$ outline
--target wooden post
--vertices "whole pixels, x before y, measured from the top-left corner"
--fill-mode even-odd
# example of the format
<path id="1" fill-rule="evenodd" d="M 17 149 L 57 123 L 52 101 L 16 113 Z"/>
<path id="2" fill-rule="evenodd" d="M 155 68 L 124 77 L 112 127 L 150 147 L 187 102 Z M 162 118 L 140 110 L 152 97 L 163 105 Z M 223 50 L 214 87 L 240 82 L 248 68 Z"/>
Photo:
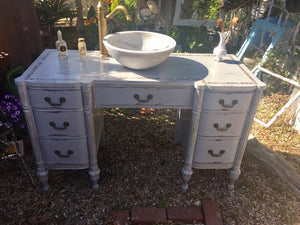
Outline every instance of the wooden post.
<path id="1" fill-rule="evenodd" d="M 1 32 L 0 39 L 0 51 L 7 52 L 10 56 L 10 64 L 14 64 L 21 65 L 27 68 L 33 61 L 42 51 L 42 43 L 40 38 L 36 12 L 34 7 L 33 0 L 0 0 L 0 28 Z"/>

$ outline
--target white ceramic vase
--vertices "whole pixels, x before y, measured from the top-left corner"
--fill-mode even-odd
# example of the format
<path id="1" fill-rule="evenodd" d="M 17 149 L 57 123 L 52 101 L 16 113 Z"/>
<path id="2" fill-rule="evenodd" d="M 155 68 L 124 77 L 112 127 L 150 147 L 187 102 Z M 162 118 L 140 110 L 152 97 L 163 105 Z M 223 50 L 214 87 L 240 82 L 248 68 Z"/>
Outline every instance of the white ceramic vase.
<path id="1" fill-rule="evenodd" d="M 215 60 L 219 62 L 220 60 L 221 62 L 223 58 L 227 53 L 227 51 L 225 45 L 227 40 L 230 33 L 230 31 L 226 31 L 228 32 L 218 32 L 220 37 L 220 40 L 218 46 L 215 47 L 213 51 L 214 57 L 215 55 Z"/>

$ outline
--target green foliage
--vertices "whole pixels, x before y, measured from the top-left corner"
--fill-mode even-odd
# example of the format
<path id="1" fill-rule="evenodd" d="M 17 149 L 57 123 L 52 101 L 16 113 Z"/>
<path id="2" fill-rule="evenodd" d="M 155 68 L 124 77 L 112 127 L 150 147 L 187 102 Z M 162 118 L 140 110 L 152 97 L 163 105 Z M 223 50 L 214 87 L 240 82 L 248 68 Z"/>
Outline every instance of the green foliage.
<path id="1" fill-rule="evenodd" d="M 211 20 L 217 20 L 219 17 L 219 2 L 221 1 L 217 0 L 213 0 L 211 1 L 210 1 L 207 13 L 205 15 L 206 19 Z"/>
<path id="2" fill-rule="evenodd" d="M 210 0 L 212 1 L 206 0 L 194 0 L 192 3 L 190 8 L 186 9 L 187 16 L 188 15 L 192 15 L 193 19 L 200 20 L 214 20 L 216 21 L 219 17 L 219 7 L 220 1 L 218 0 Z"/>
<path id="3" fill-rule="evenodd" d="M 266 62 L 263 66 L 267 69 L 275 73 L 287 78 L 291 79 L 295 79 L 296 71 L 300 69 L 299 68 L 300 64 L 299 65 L 300 59 L 299 55 L 296 51 L 292 53 L 286 50 L 276 49 L 278 50 L 274 50 L 268 54 L 268 58 Z M 271 95 L 274 93 L 279 92 L 289 94 L 290 89 L 290 85 L 286 82 L 283 82 L 277 78 L 271 77 L 270 77 L 267 83 L 267 87 L 265 91 L 266 96 L 267 95 Z"/>
<path id="4" fill-rule="evenodd" d="M 87 19 L 89 19 L 93 17 L 96 18 L 97 17 L 96 10 L 93 5 L 91 6 L 90 7 L 87 15 Z"/>
<path id="5" fill-rule="evenodd" d="M 124 13 L 117 13 L 119 14 L 115 16 L 116 20 L 120 21 L 122 25 L 126 26 L 126 30 L 135 30 L 136 28 L 135 22 L 134 17 L 135 19 L 135 14 L 137 6 L 136 4 L 136 0 L 114 0 L 114 1 L 112 4 L 112 5 L 116 3 L 115 2 L 119 4 L 117 5 L 124 5 L 127 9 L 129 13 L 133 19 L 131 21 L 127 21 L 125 16 Z M 116 4 L 115 8 L 117 6 Z"/>
<path id="6" fill-rule="evenodd" d="M 209 33 L 208 28 L 202 26 L 200 27 L 194 27 L 176 26 L 172 26 L 170 31 L 167 34 L 175 39 L 177 43 L 181 47 L 180 51 L 182 52 L 199 53 L 210 53 L 214 50 L 213 49 L 217 44 L 218 40 L 216 38 L 216 32 L 210 32 Z"/>
<path id="7" fill-rule="evenodd" d="M 69 3 L 65 0 L 35 0 L 34 4 L 35 6 L 39 22 L 42 23 L 47 24 L 53 27 L 54 23 L 58 21 L 58 20 L 62 18 L 75 17 L 76 13 L 71 10 L 72 6 L 73 5 Z"/>
<path id="8" fill-rule="evenodd" d="M 95 50 L 97 47 L 99 41 L 98 32 L 98 22 L 96 14 L 96 10 L 95 10 L 94 6 L 90 6 L 87 16 L 87 19 L 83 21 L 86 30 L 85 39 L 88 51 L 89 50 Z"/>
<path id="9" fill-rule="evenodd" d="M 111 5 L 110 8 L 111 11 L 119 5 L 119 4 L 118 0 L 114 0 Z"/>

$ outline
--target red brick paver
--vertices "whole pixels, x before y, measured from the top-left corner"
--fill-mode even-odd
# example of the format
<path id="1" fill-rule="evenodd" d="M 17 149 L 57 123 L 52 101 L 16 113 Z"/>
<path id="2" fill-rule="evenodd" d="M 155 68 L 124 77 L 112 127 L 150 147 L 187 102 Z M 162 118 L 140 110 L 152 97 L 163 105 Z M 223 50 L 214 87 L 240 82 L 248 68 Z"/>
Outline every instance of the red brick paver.
<path id="1" fill-rule="evenodd" d="M 130 215 L 129 211 L 123 210 L 125 211 L 117 211 L 112 213 L 112 217 L 115 222 L 119 225 L 128 225 L 130 220 Z"/>
<path id="2" fill-rule="evenodd" d="M 132 224 L 153 224 L 157 223 L 162 224 L 168 223 L 167 222 L 166 210 L 162 208 L 157 208 L 139 207 L 134 207 L 136 208 L 132 208 L 132 212 L 131 219 Z"/>
<path id="3" fill-rule="evenodd" d="M 200 207 L 169 207 L 171 208 L 167 208 L 167 216 L 169 221 L 178 222 L 191 223 L 196 222 L 201 223 L 203 222 L 203 218 L 202 211 Z"/>
<path id="4" fill-rule="evenodd" d="M 217 201 L 211 200 L 203 200 L 202 203 L 203 214 L 204 216 L 205 225 L 223 225 L 223 223 L 219 206 L 219 204 Z"/>

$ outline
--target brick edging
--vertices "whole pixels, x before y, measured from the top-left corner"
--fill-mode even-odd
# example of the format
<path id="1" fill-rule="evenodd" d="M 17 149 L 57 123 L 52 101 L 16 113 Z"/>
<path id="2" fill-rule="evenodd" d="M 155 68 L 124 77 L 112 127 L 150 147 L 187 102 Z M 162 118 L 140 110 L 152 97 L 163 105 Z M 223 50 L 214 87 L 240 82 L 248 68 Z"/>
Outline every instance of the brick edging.
<path id="1" fill-rule="evenodd" d="M 163 208 L 141 207 L 134 207 L 130 210 L 117 211 L 112 213 L 112 219 L 116 224 L 123 225 L 130 225 L 128 224 L 136 225 L 165 224 L 171 221 L 173 222 L 192 223 L 202 223 L 205 225 L 223 225 L 223 222 L 220 209 L 220 204 L 215 200 L 202 200 L 202 206 L 180 207 L 181 206 Z"/>

